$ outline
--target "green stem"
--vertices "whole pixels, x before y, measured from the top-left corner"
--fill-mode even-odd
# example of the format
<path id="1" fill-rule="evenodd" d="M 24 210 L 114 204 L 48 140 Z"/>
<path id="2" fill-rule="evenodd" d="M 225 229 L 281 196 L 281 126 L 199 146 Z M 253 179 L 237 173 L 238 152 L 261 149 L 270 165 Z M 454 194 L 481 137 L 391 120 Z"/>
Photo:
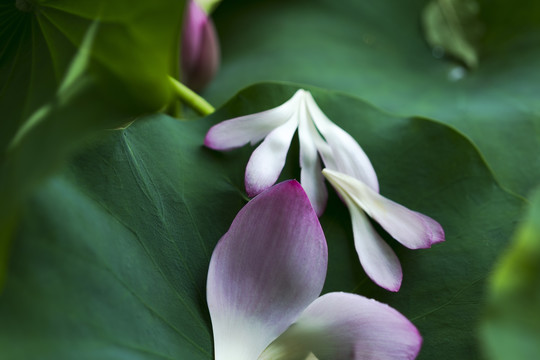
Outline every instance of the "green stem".
<path id="1" fill-rule="evenodd" d="M 169 75 L 169 80 L 175 93 L 180 99 L 183 102 L 192 108 L 198 113 L 204 116 L 209 115 L 215 111 L 214 107 L 201 97 L 184 85 Z"/>

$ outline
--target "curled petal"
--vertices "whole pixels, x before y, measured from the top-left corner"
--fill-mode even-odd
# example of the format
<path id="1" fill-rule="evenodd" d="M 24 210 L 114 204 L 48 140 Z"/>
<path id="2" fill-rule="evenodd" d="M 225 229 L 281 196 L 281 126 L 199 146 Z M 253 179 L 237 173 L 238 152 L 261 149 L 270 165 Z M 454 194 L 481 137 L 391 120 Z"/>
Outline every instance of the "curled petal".
<path id="1" fill-rule="evenodd" d="M 259 360 L 273 360 L 304 359 L 312 354 L 319 359 L 394 360 L 409 360 L 417 357 L 422 343 L 422 339 L 416 327 L 400 313 L 387 305 L 358 295 L 343 293 L 329 293 L 318 298 L 306 309 L 298 320 L 289 329 L 267 348 Z"/>
<path id="2" fill-rule="evenodd" d="M 360 146 L 352 136 L 329 120 L 326 116 L 320 109 L 310 93 L 307 91 L 305 97 L 309 112 L 315 124 L 330 147 L 333 154 L 333 163 L 325 163 L 327 168 L 341 172 L 357 178 L 365 183 L 377 193 L 379 188 L 377 177 L 374 169 L 368 157 Z"/>
<path id="3" fill-rule="evenodd" d="M 432 244 L 444 241 L 445 237 L 443 229 L 439 223 L 427 216 L 409 209 L 382 196 L 360 181 L 350 176 L 330 170 L 326 169 L 322 171 L 326 177 L 340 193 L 348 195 L 354 203 L 361 208 L 371 217 L 375 220 L 395 239 L 405 246 L 412 249 L 425 248 L 429 248 Z"/>
<path id="4" fill-rule="evenodd" d="M 299 121 L 298 132 L 300 147 L 300 161 L 301 173 L 300 175 L 301 183 L 309 198 L 318 216 L 321 216 L 326 206 L 328 195 L 326 187 L 324 183 L 324 178 L 322 174 L 322 170 L 317 148 L 314 141 L 319 137 L 310 118 L 308 118 L 305 102 L 302 102 L 299 112 Z"/>
<path id="5" fill-rule="evenodd" d="M 274 129 L 284 124 L 294 116 L 298 107 L 298 103 L 303 96 L 304 90 L 298 90 L 293 97 L 283 104 L 275 108 L 261 112 L 240 117 L 224 121 L 211 127 L 206 135 L 204 143 L 207 147 L 217 150 L 228 150 L 243 146 L 249 142 L 253 145 L 265 137 Z"/>
<path id="6" fill-rule="evenodd" d="M 271 342 L 291 325 L 311 302 L 316 299 L 322 288 L 326 274 L 327 260 L 326 242 L 317 217 L 302 187 L 295 181 L 288 181 L 274 186 L 253 199 L 238 213 L 229 230 L 217 244 L 211 259 L 207 283 L 207 297 L 213 328 L 216 360 L 255 360 Z"/>
<path id="7" fill-rule="evenodd" d="M 250 197 L 254 196 L 265 190 L 274 184 L 277 180 L 284 166 L 288 150 L 293 136 L 298 126 L 298 117 L 296 113 L 287 122 L 270 132 L 263 141 L 252 154 L 246 167 L 245 180 L 246 191 Z"/>

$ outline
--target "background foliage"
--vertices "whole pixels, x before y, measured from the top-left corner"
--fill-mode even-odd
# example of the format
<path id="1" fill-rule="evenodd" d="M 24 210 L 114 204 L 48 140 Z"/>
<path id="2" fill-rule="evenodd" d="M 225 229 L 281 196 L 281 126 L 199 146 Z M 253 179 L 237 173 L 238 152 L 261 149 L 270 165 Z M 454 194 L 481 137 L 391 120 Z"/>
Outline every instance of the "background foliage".
<path id="1" fill-rule="evenodd" d="M 540 19 L 540 2 L 521 0 L 510 5 L 505 1 L 479 1 L 479 20 L 485 31 L 478 44 L 479 62 L 477 69 L 469 71 L 452 58 L 437 59 L 425 39 L 421 24 L 423 10 L 428 2 L 423 0 L 401 1 L 366 1 L 299 0 L 295 1 L 226 1 L 219 7 L 215 17 L 223 48 L 223 66 L 207 93 L 212 101 L 221 102 L 228 98 L 227 94 L 256 81 L 281 80 L 305 83 L 355 94 L 384 110 L 403 115 L 420 115 L 433 118 L 452 125 L 472 139 L 482 152 L 502 183 L 524 196 L 536 185 L 540 168 L 540 119 L 540 105 L 538 101 L 540 69 L 537 65 L 540 54 Z"/>
<path id="2" fill-rule="evenodd" d="M 495 272 L 491 278 L 490 291 L 487 303 L 487 309 L 482 327 L 484 338 L 484 344 L 488 354 L 494 359 L 508 359 L 512 358 L 529 359 L 537 358 L 540 353 L 540 344 L 538 340 L 540 333 L 540 327 L 536 320 L 540 311 L 540 194 L 537 190 L 532 197 L 532 203 L 524 222 L 520 225 L 509 248 L 504 254 Z"/>
<path id="3" fill-rule="evenodd" d="M 475 46 L 479 62 L 474 69 L 466 67 L 458 55 L 453 57 L 436 52 L 427 44 L 421 18 L 427 1 L 259 1 L 225 0 L 213 14 L 224 53 L 221 71 L 203 96 L 222 107 L 209 118 L 187 121 L 155 113 L 171 102 L 165 76 L 177 74 L 178 40 L 184 2 L 162 0 L 158 3 L 35 1 L 22 11 L 10 1 L 0 2 L 1 38 L 0 81 L 1 136 L 0 179 L 0 264 L 9 264 L 7 281 L 0 297 L 0 348 L 5 359 L 212 359 L 211 327 L 205 301 L 205 280 L 211 250 L 246 200 L 242 177 L 252 146 L 221 154 L 201 146 L 209 126 L 228 118 L 267 109 L 286 101 L 299 87 L 309 89 L 325 113 L 358 140 L 371 159 L 378 174 L 383 195 L 439 220 L 447 233 L 447 241 L 426 250 L 409 251 L 387 237 L 402 263 L 405 282 L 397 295 L 376 287 L 363 273 L 354 250 L 348 212 L 332 190 L 328 208 L 321 220 L 329 245 L 329 271 L 324 291 L 355 292 L 390 304 L 414 322 L 425 339 L 419 359 L 514 359 L 513 352 L 496 351 L 501 335 L 526 332 L 534 345 L 539 333 L 527 323 L 496 321 L 538 315 L 537 276 L 519 276 L 521 283 L 486 293 L 490 273 L 527 206 L 526 197 L 540 174 L 539 48 L 540 33 L 537 2 L 522 0 L 511 6 L 505 1 L 478 2 L 480 10 L 475 20 L 484 29 Z M 298 144 L 294 141 L 281 180 L 298 177 Z M 519 238 L 537 239 L 535 206 Z M 34 117 L 39 120 L 14 148 L 11 144 L 18 131 Z M 514 250 L 516 261 L 502 261 L 497 276 L 512 271 L 524 251 Z M 484 356 L 478 344 L 481 333 L 486 339 Z M 533 347 L 525 359 L 536 359 L 539 350 Z M 480 320 L 485 319 L 487 331 L 479 332 Z M 241 89 L 257 81 L 269 81 Z M 519 306 L 508 306 L 517 298 Z"/>

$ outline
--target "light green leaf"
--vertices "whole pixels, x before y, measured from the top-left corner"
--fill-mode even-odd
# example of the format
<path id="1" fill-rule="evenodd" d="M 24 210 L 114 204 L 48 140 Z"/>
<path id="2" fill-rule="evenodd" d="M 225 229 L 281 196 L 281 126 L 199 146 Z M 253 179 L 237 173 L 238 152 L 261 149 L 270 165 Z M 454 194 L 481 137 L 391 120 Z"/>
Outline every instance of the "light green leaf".
<path id="1" fill-rule="evenodd" d="M 64 77 L 66 69 L 80 46 L 87 30 L 93 22 L 97 21 L 101 24 L 94 40 L 91 54 L 92 66 L 90 72 L 108 83 L 104 89 L 119 107 L 129 108 L 131 112 L 138 114 L 158 110 L 170 102 L 171 90 L 167 75 L 178 76 L 178 53 L 184 1 L 169 0 L 147 1 L 111 1 L 21 0 L 16 2 L 11 0 L 1 0 L 0 5 L 0 64 L 0 108 L 3 112 L 0 136 L 0 150 L 2 154 L 12 137 L 24 121 L 41 106 L 52 100 L 58 85 Z"/>
<path id="2" fill-rule="evenodd" d="M 77 157 L 63 173 L 49 179 L 26 205 L 21 226 L 14 244 L 10 272 L 4 293 L 0 295 L 0 347 L 7 360 L 35 358 L 46 359 L 212 359 L 212 345 L 210 323 L 205 300 L 205 283 L 208 263 L 214 246 L 245 202 L 244 171 L 253 147 L 249 146 L 226 153 L 216 152 L 202 147 L 205 134 L 211 125 L 228 118 L 264 110 L 281 104 L 297 90 L 297 85 L 261 84 L 241 92 L 209 118 L 193 122 L 180 122 L 165 115 L 156 115 L 137 121 L 126 129 L 114 131 Z M 356 98 L 311 87 L 312 93 L 324 112 L 359 141 L 371 159 L 379 176 L 382 194 L 411 208 L 433 217 L 443 225 L 447 235 L 447 241 L 427 250 L 408 250 L 387 237 L 388 242 L 396 251 L 403 265 L 404 281 L 400 293 L 390 293 L 372 284 L 363 273 L 354 250 L 351 225 L 346 207 L 332 191 L 328 207 L 321 220 L 329 245 L 329 268 L 325 291 L 352 291 L 384 301 L 408 316 L 419 328 L 425 340 L 420 359 L 466 359 L 478 357 L 474 336 L 483 296 L 484 281 L 500 249 L 504 247 L 523 202 L 501 189 L 474 146 L 458 132 L 450 127 L 428 119 L 393 117 Z M 281 180 L 299 176 L 298 143 L 294 140 Z"/>
<path id="3" fill-rule="evenodd" d="M 524 221 L 520 226 L 509 249 L 502 257 L 491 278 L 489 300 L 483 327 L 483 338 L 487 353 L 490 359 L 499 360 L 509 360 L 516 359 L 531 360 L 540 358 L 540 325 L 538 321 L 540 317 L 540 192 L 537 191 L 531 198 L 531 207 Z"/>

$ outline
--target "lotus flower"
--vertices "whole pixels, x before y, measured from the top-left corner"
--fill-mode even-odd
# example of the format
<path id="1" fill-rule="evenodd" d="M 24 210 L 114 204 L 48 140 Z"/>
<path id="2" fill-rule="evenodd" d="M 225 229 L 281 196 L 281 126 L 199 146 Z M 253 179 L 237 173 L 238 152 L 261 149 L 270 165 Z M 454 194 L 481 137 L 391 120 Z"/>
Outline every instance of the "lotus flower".
<path id="1" fill-rule="evenodd" d="M 325 238 L 316 215 L 302 187 L 295 181 L 287 181 L 270 188 L 254 198 L 239 212 L 228 231 L 219 241 L 211 258 L 207 283 L 207 297 L 213 329 L 215 360 L 251 360 L 332 359 L 414 359 L 418 354 L 422 340 L 416 328 L 401 314 L 389 306 L 358 295 L 343 293 L 329 293 L 319 297 L 325 280 L 327 264 L 327 248 Z"/>
<path id="2" fill-rule="evenodd" d="M 220 56 L 219 45 L 217 35 L 212 21 L 207 14 L 199 5 L 195 0 L 189 0 L 187 3 L 186 14 L 183 27 L 182 40 L 181 63 L 181 68 L 183 83 L 190 88 L 196 91 L 202 91 L 214 76 L 219 66 Z"/>

